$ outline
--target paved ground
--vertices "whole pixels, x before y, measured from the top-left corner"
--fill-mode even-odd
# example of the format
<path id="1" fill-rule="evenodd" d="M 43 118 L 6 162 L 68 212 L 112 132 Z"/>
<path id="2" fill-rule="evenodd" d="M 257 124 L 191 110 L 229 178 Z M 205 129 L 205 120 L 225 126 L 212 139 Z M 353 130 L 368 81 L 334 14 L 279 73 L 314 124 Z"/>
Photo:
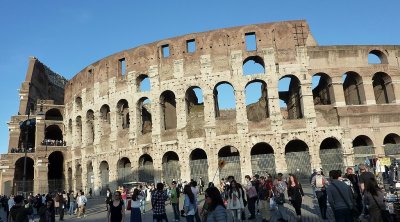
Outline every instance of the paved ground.
<path id="1" fill-rule="evenodd" d="M 66 215 L 64 219 L 67 221 L 76 222 L 80 221 L 91 222 L 99 222 L 106 221 L 106 213 L 105 209 L 104 198 L 96 198 L 92 199 L 89 199 L 87 211 L 87 216 L 83 218 L 78 219 L 75 215 Z M 303 222 L 314 222 L 321 221 L 320 216 L 317 200 L 316 199 L 312 199 L 310 186 L 304 185 L 304 189 L 306 196 L 303 203 L 302 210 L 303 218 L 302 216 Z M 148 210 L 142 217 L 144 222 L 152 222 L 152 212 L 150 208 L 150 204 L 147 205 Z M 296 221 L 296 217 L 293 208 L 288 204 L 284 204 L 288 209 L 289 221 L 294 222 Z M 167 214 L 170 222 L 174 220 L 171 205 L 167 205 Z M 324 220 L 327 222 L 330 221 L 334 221 L 332 211 L 328 208 L 328 220 Z M 126 221 L 130 222 L 129 221 L 130 217 L 130 211 L 126 211 Z M 4 212 L 5 211 L 1 210 L 0 215 L 3 219 L 3 221 L 8 221 L 4 219 Z M 257 219 L 252 221 L 257 222 L 261 221 L 260 215 L 257 215 Z M 200 207 L 202 204 L 204 198 L 200 197 Z M 276 216 L 272 216 L 272 221 L 276 221 Z M 181 217 L 181 221 L 185 221 L 185 219 Z M 58 216 L 55 220 L 58 221 Z M 38 222 L 38 219 L 34 220 Z"/>

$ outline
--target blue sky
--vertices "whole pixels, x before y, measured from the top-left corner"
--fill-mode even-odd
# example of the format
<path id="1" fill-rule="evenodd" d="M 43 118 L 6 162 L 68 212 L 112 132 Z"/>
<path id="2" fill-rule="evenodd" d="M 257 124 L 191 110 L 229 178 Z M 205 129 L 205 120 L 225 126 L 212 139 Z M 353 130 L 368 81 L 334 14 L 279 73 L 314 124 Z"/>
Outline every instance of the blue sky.
<path id="1" fill-rule="evenodd" d="M 35 56 L 55 71 L 69 79 L 86 66 L 102 58 L 119 51 L 166 38 L 192 33 L 227 27 L 287 20 L 306 19 L 316 40 L 321 45 L 338 45 L 381 44 L 400 45 L 400 19 L 398 11 L 400 5 L 399 1 L 372 1 L 368 0 L 358 1 L 323 1 L 319 0 L 301 1 L 254 1 L 250 4 L 235 0 L 225 1 L 101 1 L 97 0 L 43 1 L 10 1 L 0 0 L 0 73 L 2 77 L 0 92 L 2 107 L 0 111 L 0 153 L 6 152 L 8 144 L 8 129 L 6 124 L 18 110 L 19 100 L 17 91 L 25 77 L 29 56 Z"/>

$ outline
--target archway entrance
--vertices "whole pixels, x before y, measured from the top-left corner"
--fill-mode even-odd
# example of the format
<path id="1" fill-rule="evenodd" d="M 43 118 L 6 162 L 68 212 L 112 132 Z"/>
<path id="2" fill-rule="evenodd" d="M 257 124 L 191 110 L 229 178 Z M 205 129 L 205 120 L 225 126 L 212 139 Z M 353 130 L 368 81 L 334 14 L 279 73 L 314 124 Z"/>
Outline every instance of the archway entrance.
<path id="1" fill-rule="evenodd" d="M 139 159 L 139 181 L 141 182 L 154 183 L 154 173 L 153 160 L 151 156 L 147 154 L 143 154 Z"/>
<path id="2" fill-rule="evenodd" d="M 107 161 L 102 161 L 100 164 L 100 174 L 102 190 L 102 193 L 104 193 L 109 186 L 109 166 Z"/>
<path id="3" fill-rule="evenodd" d="M 14 180 L 14 192 L 17 193 L 27 192 L 28 193 L 33 192 L 34 182 L 34 161 L 30 157 L 26 157 L 26 171 L 25 190 L 24 187 L 23 175 L 24 169 L 24 157 L 20 157 L 15 163 Z"/>
<path id="4" fill-rule="evenodd" d="M 117 164 L 118 178 L 118 184 L 121 185 L 126 182 L 132 181 L 131 180 L 131 164 L 130 160 L 126 157 L 124 157 L 120 159 Z"/>
<path id="5" fill-rule="evenodd" d="M 179 159 L 178 155 L 174 152 L 173 151 L 169 151 L 165 153 L 162 160 L 163 172 L 163 181 L 164 181 L 168 184 L 175 180 L 176 181 L 182 177 L 180 177 L 181 175 L 180 168 Z"/>
<path id="6" fill-rule="evenodd" d="M 383 143 L 384 147 L 385 155 L 399 155 L 400 153 L 400 137 L 399 135 L 394 133 L 391 133 L 386 136 L 385 137 Z"/>
<path id="7" fill-rule="evenodd" d="M 366 158 L 373 157 L 375 154 L 374 146 L 372 141 L 369 137 L 364 135 L 360 135 L 355 138 L 352 143 L 354 152 L 354 164 L 366 163 L 365 162 Z"/>
<path id="8" fill-rule="evenodd" d="M 275 161 L 273 148 L 268 144 L 263 142 L 254 145 L 251 150 L 251 157 L 252 173 L 253 175 L 257 174 L 261 175 L 265 175 L 266 172 L 273 175 L 276 173 Z"/>
<path id="9" fill-rule="evenodd" d="M 340 142 L 336 139 L 331 137 L 332 138 L 327 138 L 323 140 L 320 146 L 319 155 L 320 155 L 321 163 L 323 170 L 326 174 L 332 170 L 344 170 L 343 159 L 343 154 Z"/>
<path id="10" fill-rule="evenodd" d="M 203 149 L 197 148 L 191 152 L 189 166 L 190 164 L 191 179 L 198 181 L 200 177 L 202 178 L 205 184 L 208 184 L 209 180 L 208 175 L 208 163 L 207 156 L 206 152 Z"/>
<path id="11" fill-rule="evenodd" d="M 239 152 L 235 147 L 231 146 L 226 146 L 222 148 L 221 148 L 218 153 L 218 161 L 224 160 L 226 162 L 225 166 L 221 169 L 220 168 L 219 177 L 220 179 L 225 178 L 229 176 L 234 176 L 235 180 L 240 181 L 241 181 L 241 175 L 240 156 Z"/>
<path id="12" fill-rule="evenodd" d="M 92 161 L 89 161 L 87 165 L 87 181 L 88 191 L 91 187 L 92 191 L 94 191 L 94 177 L 93 166 Z"/>
<path id="13" fill-rule="evenodd" d="M 311 173 L 311 167 L 310 156 L 307 144 L 304 142 L 300 140 L 292 140 L 286 145 L 285 150 L 286 160 L 288 172 L 297 175 L 298 178 L 304 179 L 309 177 Z"/>
<path id="14" fill-rule="evenodd" d="M 58 151 L 54 151 L 56 152 L 51 153 L 48 158 L 48 191 L 51 192 L 57 191 L 61 191 L 65 189 L 64 172 L 64 167 L 63 169 L 64 163 L 64 158 L 62 152 Z"/>

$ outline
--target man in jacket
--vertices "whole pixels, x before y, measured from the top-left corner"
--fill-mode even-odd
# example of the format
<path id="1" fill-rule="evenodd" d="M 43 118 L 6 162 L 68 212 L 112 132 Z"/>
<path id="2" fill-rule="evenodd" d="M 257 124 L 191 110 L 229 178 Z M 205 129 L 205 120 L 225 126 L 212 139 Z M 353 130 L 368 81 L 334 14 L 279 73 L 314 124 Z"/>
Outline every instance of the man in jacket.
<path id="1" fill-rule="evenodd" d="M 331 184 L 327 188 L 328 200 L 334 214 L 336 222 L 352 222 L 353 220 L 352 212 L 353 204 L 353 195 L 351 189 L 348 185 L 343 182 L 338 180 L 340 176 L 337 170 L 333 170 L 328 173 L 331 179 Z"/>

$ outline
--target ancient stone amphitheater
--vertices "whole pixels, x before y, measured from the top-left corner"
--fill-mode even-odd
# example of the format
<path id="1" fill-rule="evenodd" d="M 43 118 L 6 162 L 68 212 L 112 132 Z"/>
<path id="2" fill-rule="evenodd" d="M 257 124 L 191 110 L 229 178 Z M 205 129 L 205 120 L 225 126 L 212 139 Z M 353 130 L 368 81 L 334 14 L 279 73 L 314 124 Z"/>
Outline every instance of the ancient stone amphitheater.
<path id="1" fill-rule="evenodd" d="M 322 167 L 325 171 L 344 168 L 374 157 L 400 154 L 400 67 L 399 62 L 400 46 L 386 45 L 340 46 L 318 46 L 306 22 L 301 20 L 243 26 L 185 35 L 140 46 L 114 54 L 89 65 L 68 81 L 34 58 L 30 58 L 26 79 L 21 85 L 19 113 L 9 120 L 9 152 L 1 156 L 1 193 L 24 191 L 45 192 L 60 189 L 93 189 L 97 195 L 107 187 L 115 187 L 129 181 L 164 181 L 197 179 L 201 177 L 207 181 L 233 175 L 240 181 L 246 174 L 292 172 L 304 178 L 311 173 L 313 168 Z M 219 106 L 219 102 L 226 97 L 218 93 L 221 85 L 227 86 L 234 93 L 235 107 L 227 110 Z M 246 104 L 246 88 L 252 84 L 259 84 L 260 98 L 254 103 Z M 249 74 L 243 67 L 249 64 L 261 67 L 261 71 Z M 24 186 L 24 151 L 28 147 L 26 162 L 26 182 Z M 218 161 L 223 159 L 228 163 L 218 172 Z M 28 118 L 32 124 L 28 127 L 20 127 Z M 288 83 L 285 89 L 277 86 L 284 80 Z M 378 58 L 372 65 L 369 59 L 372 55 Z M 150 81 L 150 87 L 143 89 L 144 81 Z"/>

